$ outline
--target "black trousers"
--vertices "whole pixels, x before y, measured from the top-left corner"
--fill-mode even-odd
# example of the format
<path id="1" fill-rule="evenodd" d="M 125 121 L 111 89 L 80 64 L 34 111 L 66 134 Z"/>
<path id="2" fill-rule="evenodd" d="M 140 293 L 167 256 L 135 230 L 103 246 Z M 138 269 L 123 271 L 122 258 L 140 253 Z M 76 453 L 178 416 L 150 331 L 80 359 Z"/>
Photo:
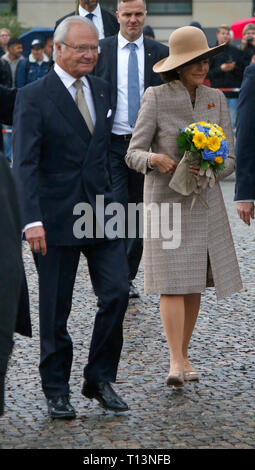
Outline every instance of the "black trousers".
<path id="1" fill-rule="evenodd" d="M 46 256 L 36 255 L 39 278 L 40 324 L 41 355 L 39 368 L 42 381 L 42 388 L 47 398 L 55 397 L 69 394 L 69 381 L 71 370 L 73 351 L 72 341 L 67 329 L 67 321 L 71 309 L 73 288 L 81 252 L 86 256 L 93 288 L 98 299 L 98 310 L 96 314 L 90 347 L 88 362 L 84 370 L 84 376 L 88 381 L 95 382 L 99 381 L 108 382 L 115 382 L 117 370 L 123 342 L 122 325 L 128 302 L 128 271 L 123 240 L 105 241 L 92 246 L 72 247 L 49 246 Z"/>
<path id="2" fill-rule="evenodd" d="M 143 202 L 143 197 L 144 175 L 131 169 L 126 165 L 125 158 L 129 144 L 129 141 L 120 141 L 111 139 L 111 142 L 109 160 L 110 158 L 111 175 L 115 200 L 124 206 L 126 216 L 125 221 L 126 233 L 127 235 L 128 219 L 128 203 L 134 203 L 138 204 Z M 139 237 L 139 216 L 137 212 L 136 227 L 136 235 L 132 238 L 125 237 L 126 252 L 128 260 L 129 272 L 129 280 L 135 279 L 141 259 L 143 250 L 143 241 L 142 237 Z"/>

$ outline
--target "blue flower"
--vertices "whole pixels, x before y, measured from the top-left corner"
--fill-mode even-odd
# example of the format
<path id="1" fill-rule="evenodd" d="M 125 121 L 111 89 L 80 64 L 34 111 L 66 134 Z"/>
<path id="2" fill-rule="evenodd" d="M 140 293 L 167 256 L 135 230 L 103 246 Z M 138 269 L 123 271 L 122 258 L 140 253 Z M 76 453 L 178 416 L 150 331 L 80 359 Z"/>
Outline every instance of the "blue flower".
<path id="1" fill-rule="evenodd" d="M 224 160 L 228 157 L 229 153 L 229 147 L 226 140 L 224 139 L 221 140 L 221 145 L 219 150 L 217 151 L 217 155 L 222 157 Z"/>
<path id="2" fill-rule="evenodd" d="M 214 159 L 216 155 L 216 153 L 214 151 L 210 150 L 207 148 L 205 148 L 202 152 L 202 156 L 204 160 L 213 161 L 214 161 Z M 217 155 L 219 154 L 217 150 Z"/>
<path id="3" fill-rule="evenodd" d="M 205 135 L 208 139 L 210 128 L 208 128 L 202 127 L 202 131 Z"/>

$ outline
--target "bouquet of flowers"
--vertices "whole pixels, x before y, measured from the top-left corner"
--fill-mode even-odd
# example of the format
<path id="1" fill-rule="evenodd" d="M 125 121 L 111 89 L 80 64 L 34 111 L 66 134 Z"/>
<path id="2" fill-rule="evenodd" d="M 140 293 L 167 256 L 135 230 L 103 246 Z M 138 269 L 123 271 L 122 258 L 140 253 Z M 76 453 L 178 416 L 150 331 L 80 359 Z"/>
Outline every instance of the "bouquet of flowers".
<path id="1" fill-rule="evenodd" d="M 180 129 L 177 141 L 182 158 L 168 186 L 183 195 L 189 195 L 193 193 L 200 196 L 200 191 L 208 186 L 213 187 L 215 183 L 215 179 L 219 171 L 222 171 L 225 167 L 225 161 L 229 153 L 229 149 L 223 129 L 217 124 L 213 124 L 208 121 L 201 121 Z M 196 165 L 201 168 L 196 179 L 190 172 L 189 165 Z"/>

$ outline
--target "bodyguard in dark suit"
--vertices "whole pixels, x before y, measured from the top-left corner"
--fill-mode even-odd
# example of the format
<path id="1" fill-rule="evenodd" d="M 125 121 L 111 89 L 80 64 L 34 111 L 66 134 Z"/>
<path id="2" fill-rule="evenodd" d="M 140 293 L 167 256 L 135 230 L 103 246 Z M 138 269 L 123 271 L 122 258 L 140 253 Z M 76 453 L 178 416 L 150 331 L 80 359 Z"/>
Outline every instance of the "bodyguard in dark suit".
<path id="1" fill-rule="evenodd" d="M 6 373 L 9 357 L 11 353 L 13 345 L 13 333 L 15 328 L 23 271 L 21 251 L 21 229 L 18 205 L 15 186 L 11 176 L 10 170 L 4 157 L 1 153 L 0 158 L 0 415 L 2 415 L 4 410 L 4 380 Z"/>
<path id="2" fill-rule="evenodd" d="M 100 6 L 97 0 L 77 0 L 79 5 L 77 14 L 83 17 L 87 17 L 91 19 L 97 28 L 99 33 L 99 39 L 113 35 L 118 33 L 119 29 L 119 25 L 115 16 Z M 76 12 L 74 11 L 56 21 L 55 29 L 60 23 L 64 19 L 68 17 L 76 14 Z"/>
<path id="3" fill-rule="evenodd" d="M 31 336 L 31 326 L 29 312 L 29 304 L 27 287 L 22 259 L 21 246 L 21 225 L 16 188 L 11 173 L 10 169 L 4 156 L 0 153 L 0 415 L 2 415 L 4 410 L 4 383 L 8 362 L 13 346 L 13 335 L 14 331 L 27 336 Z M 7 88 L 0 86 L 0 122 L 7 124 L 12 124 L 12 117 L 16 94 L 16 90 Z"/>
<path id="4" fill-rule="evenodd" d="M 87 364 L 84 371 L 83 395 L 89 398 L 96 398 L 105 409 L 124 411 L 128 409 L 127 405 L 112 389 L 110 382 L 115 382 L 123 340 L 122 324 L 128 301 L 127 267 L 123 240 L 107 238 L 104 219 L 99 215 L 106 205 L 113 201 L 106 164 L 110 130 L 110 101 L 108 84 L 100 78 L 86 75 L 94 68 L 98 54 L 98 37 L 96 29 L 90 20 L 79 17 L 69 17 L 61 23 L 54 33 L 55 66 L 45 77 L 23 88 L 18 92 L 14 115 L 14 173 L 17 182 L 26 237 L 32 250 L 36 253 L 39 276 L 41 356 L 39 369 L 50 415 L 54 418 L 75 418 L 75 411 L 69 400 L 69 382 L 72 360 L 72 342 L 67 329 L 67 321 L 71 309 L 72 295 L 80 254 L 84 254 L 87 258 L 92 283 L 98 299 L 98 305 Z M 87 211 L 90 217 L 86 220 L 84 232 L 80 223 L 82 210 Z"/>
<path id="5" fill-rule="evenodd" d="M 254 87 L 255 81 L 255 65 L 250 65 L 245 69 L 244 76 L 239 96 L 237 115 L 237 127 L 236 150 L 236 175 L 235 200 L 238 201 L 237 206 L 237 211 L 241 219 L 249 226 L 252 218 L 254 220 L 255 181 L 255 121 L 254 117 L 255 101 L 255 91 Z"/>
<path id="6" fill-rule="evenodd" d="M 7 88 L 1 85 L 0 86 L 0 122 L 3 123 L 8 124 L 12 124 L 12 118 L 15 102 L 17 90 L 15 89 Z"/>
<path id="7" fill-rule="evenodd" d="M 145 0 L 123 0 L 118 2 L 117 18 L 120 25 L 120 34 L 107 38 L 100 41 L 101 53 L 94 73 L 109 82 L 111 90 L 112 118 L 113 124 L 110 151 L 110 161 L 113 187 L 116 200 L 124 205 L 127 214 L 128 203 L 143 203 L 143 175 L 128 168 L 125 162 L 125 157 L 132 134 L 144 91 L 150 86 L 156 86 L 162 84 L 159 75 L 153 72 L 152 68 L 155 63 L 168 56 L 169 51 L 168 47 L 156 41 L 143 37 L 143 28 L 146 17 Z M 129 297 L 139 297 L 139 293 L 133 282 L 137 273 L 143 250 L 143 242 L 138 233 L 139 224 L 137 219 L 137 231 L 135 237 L 126 239 L 126 250 L 128 258 L 129 270 L 130 292 Z"/>

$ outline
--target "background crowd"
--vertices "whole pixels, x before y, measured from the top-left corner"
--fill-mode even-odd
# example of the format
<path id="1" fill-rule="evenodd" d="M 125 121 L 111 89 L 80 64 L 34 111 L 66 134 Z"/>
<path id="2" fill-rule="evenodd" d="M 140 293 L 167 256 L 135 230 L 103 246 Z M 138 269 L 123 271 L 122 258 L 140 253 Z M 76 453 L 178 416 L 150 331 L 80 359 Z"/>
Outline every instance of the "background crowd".
<path id="1" fill-rule="evenodd" d="M 239 44 L 233 44 L 233 33 L 229 25 L 225 24 L 219 25 L 215 40 L 215 44 L 210 45 L 219 45 L 225 42 L 227 45 L 223 53 L 212 59 L 209 72 L 205 82 L 209 87 L 221 89 L 226 96 L 231 117 L 232 125 L 234 131 L 236 126 L 236 117 L 237 103 L 245 67 L 255 61 L 255 24 L 249 23 L 243 28 L 242 38 Z M 26 58 L 23 54 L 23 43 L 21 39 L 12 36 L 9 29 L 4 28 L 0 30 L 0 85 L 19 88 L 44 76 L 48 71 L 52 63 L 52 57 L 53 37 L 46 36 L 44 41 L 40 35 L 31 41 L 30 48 L 31 52 Z M 2 125 L 2 131 L 0 137 L 0 148 L 4 153 L 10 165 L 12 161 L 11 144 L 11 126 Z M 104 34 L 103 26 L 97 24 L 99 31 L 99 39 L 116 34 L 119 28 L 118 23 L 114 21 L 115 19 L 111 14 L 105 11 L 108 22 Z M 144 28 L 144 36 L 150 39 L 156 40 L 154 31 L 151 26 L 147 25 Z M 193 21 L 191 25 L 203 29 L 199 22 Z M 56 22 L 55 29 L 59 22 L 61 19 Z"/>

